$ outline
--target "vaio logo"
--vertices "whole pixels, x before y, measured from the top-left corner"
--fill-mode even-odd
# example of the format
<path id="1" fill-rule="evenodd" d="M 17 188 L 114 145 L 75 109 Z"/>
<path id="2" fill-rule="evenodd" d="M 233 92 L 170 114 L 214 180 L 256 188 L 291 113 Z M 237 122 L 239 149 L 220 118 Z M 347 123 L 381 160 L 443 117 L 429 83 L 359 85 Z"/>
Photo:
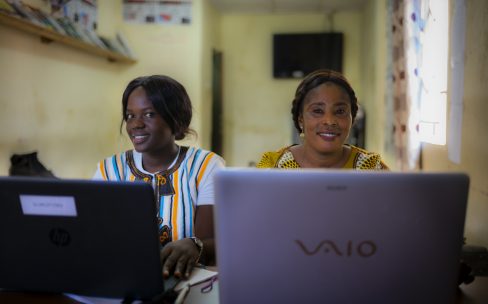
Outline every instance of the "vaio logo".
<path id="1" fill-rule="evenodd" d="M 307 255 L 312 256 L 318 254 L 323 247 L 323 253 L 334 253 L 338 256 L 344 256 L 349 257 L 355 255 L 367 258 L 372 256 L 376 253 L 377 247 L 374 242 L 369 240 L 363 241 L 357 244 L 350 240 L 347 243 L 345 248 L 340 248 L 334 241 L 330 240 L 323 240 L 316 245 L 311 247 L 307 247 L 301 240 L 295 240 L 301 250 Z"/>

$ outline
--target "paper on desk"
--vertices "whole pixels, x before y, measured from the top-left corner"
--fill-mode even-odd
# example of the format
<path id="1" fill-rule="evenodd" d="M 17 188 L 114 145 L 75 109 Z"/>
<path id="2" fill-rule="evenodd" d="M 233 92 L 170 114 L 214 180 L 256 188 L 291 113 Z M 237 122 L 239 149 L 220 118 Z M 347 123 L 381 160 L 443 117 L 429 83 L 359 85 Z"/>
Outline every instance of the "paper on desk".
<path id="1" fill-rule="evenodd" d="M 181 281 L 176 285 L 174 289 L 178 292 L 187 286 L 191 287 L 200 283 L 207 281 L 216 276 L 217 276 L 218 272 L 213 271 L 202 268 L 195 267 L 192 272 L 188 280 Z M 124 299 L 93 297 L 83 296 L 72 294 L 64 294 L 73 299 L 82 303 L 89 304 L 119 304 Z M 137 301 L 133 303 L 141 303 Z"/>
<path id="2" fill-rule="evenodd" d="M 110 298 L 94 297 L 82 296 L 74 294 L 64 294 L 67 296 L 81 303 L 88 304 L 118 304 L 122 303 L 123 299 L 121 298 Z M 141 303 L 140 301 L 136 301 L 132 303 Z"/>
<path id="3" fill-rule="evenodd" d="M 218 276 L 218 272 L 212 271 L 207 269 L 196 267 L 195 267 L 192 272 L 189 279 L 187 280 L 181 281 L 174 287 L 175 291 L 179 291 L 185 287 L 190 285 L 190 287 L 209 280 L 214 277 Z"/>

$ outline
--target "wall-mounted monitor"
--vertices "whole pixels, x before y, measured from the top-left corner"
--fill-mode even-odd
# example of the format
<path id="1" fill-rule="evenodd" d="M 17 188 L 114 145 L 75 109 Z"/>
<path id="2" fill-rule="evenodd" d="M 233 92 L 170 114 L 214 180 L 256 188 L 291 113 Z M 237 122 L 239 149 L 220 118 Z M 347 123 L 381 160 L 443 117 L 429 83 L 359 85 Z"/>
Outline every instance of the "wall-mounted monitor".
<path id="1" fill-rule="evenodd" d="M 343 44 L 343 33 L 333 32 L 324 32 L 322 33 L 285 33 L 273 35 L 273 76 L 276 78 L 301 78 L 311 72 L 320 68 L 327 68 L 342 72 Z"/>

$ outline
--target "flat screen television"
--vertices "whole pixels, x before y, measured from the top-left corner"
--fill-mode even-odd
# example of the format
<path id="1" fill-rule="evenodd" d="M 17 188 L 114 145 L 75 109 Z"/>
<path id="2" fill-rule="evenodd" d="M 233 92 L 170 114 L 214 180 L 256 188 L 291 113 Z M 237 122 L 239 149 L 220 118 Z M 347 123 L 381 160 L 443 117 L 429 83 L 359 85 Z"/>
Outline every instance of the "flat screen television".
<path id="1" fill-rule="evenodd" d="M 342 72 L 343 44 L 343 33 L 333 32 L 324 32 L 320 33 L 295 33 L 273 34 L 273 74 L 274 78 L 301 78 L 311 72 L 320 68 L 327 68 Z"/>

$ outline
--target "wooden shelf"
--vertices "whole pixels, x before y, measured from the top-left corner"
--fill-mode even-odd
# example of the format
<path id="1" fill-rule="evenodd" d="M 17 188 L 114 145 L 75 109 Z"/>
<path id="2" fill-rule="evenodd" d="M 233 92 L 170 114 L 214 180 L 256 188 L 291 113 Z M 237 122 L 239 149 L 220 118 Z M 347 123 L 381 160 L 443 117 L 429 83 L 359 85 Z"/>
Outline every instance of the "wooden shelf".
<path id="1" fill-rule="evenodd" d="M 94 55 L 106 58 L 112 62 L 117 62 L 133 64 L 137 61 L 134 59 L 118 53 L 104 49 L 75 38 L 61 34 L 53 30 L 31 23 L 31 22 L 20 17 L 13 16 L 0 12 L 0 23 L 13 28 L 39 36 L 44 43 L 57 42 L 86 52 Z"/>

